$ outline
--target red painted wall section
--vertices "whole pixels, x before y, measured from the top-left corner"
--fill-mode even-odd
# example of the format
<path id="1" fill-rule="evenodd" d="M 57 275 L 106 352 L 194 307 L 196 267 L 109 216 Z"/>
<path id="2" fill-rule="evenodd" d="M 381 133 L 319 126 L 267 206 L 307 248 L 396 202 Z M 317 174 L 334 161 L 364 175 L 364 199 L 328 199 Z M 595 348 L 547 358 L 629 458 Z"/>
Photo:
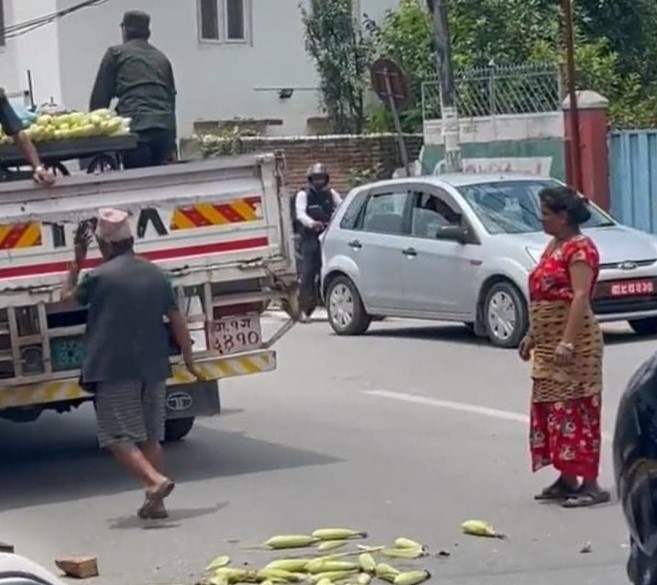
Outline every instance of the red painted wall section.
<path id="1" fill-rule="evenodd" d="M 590 91 L 579 91 L 578 96 L 578 102 L 580 127 L 583 190 L 585 195 L 603 209 L 609 212 L 610 206 L 609 171 L 609 159 L 607 138 L 608 128 L 608 101 L 598 93 Z M 570 118 L 570 101 L 567 97 L 563 104 L 566 142 L 566 164 L 568 183 L 574 185 L 572 162 L 570 154 L 572 149 Z"/>

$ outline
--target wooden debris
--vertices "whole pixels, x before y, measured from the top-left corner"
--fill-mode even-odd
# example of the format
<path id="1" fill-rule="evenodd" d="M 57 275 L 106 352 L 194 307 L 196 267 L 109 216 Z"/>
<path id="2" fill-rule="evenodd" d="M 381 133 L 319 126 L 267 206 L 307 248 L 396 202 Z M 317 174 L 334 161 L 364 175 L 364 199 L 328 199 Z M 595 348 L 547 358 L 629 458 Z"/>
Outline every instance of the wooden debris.
<path id="1" fill-rule="evenodd" d="M 6 543 L 4 543 L 0 541 L 0 552 L 3 553 L 12 553 L 12 555 L 15 551 L 14 546 L 10 544 Z"/>
<path id="2" fill-rule="evenodd" d="M 79 579 L 85 579 L 99 576 L 97 558 L 93 557 L 71 557 L 56 560 L 55 563 L 58 568 L 67 576 Z"/>

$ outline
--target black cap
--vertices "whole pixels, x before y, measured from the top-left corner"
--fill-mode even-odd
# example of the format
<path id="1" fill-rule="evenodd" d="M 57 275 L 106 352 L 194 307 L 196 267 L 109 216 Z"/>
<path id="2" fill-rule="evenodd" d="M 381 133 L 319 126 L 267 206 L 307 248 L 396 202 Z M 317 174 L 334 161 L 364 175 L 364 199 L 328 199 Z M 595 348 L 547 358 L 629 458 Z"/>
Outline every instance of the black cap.
<path id="1" fill-rule="evenodd" d="M 126 11 L 124 14 L 121 26 L 128 28 L 140 30 L 148 30 L 150 27 L 151 18 L 149 14 L 141 11 Z"/>

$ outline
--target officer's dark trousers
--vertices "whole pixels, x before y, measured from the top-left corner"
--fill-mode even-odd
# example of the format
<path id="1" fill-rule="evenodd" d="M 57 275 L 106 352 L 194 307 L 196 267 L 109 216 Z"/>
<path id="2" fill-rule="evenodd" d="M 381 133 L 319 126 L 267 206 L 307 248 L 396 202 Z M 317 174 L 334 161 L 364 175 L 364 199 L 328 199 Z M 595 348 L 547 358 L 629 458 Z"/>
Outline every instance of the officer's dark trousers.
<path id="1" fill-rule="evenodd" d="M 300 305 L 303 312 L 308 316 L 313 312 L 317 305 L 317 294 L 316 281 L 319 277 L 321 269 L 321 248 L 319 240 L 316 236 L 306 235 L 302 235 L 300 240 L 301 264 L 300 301 Z"/>
<path id="2" fill-rule="evenodd" d="M 125 169 L 132 169 L 156 166 L 160 166 L 169 161 L 175 150 L 175 135 L 173 131 L 162 129 L 150 129 L 138 133 L 138 143 L 136 148 L 123 153 L 123 165 Z"/>

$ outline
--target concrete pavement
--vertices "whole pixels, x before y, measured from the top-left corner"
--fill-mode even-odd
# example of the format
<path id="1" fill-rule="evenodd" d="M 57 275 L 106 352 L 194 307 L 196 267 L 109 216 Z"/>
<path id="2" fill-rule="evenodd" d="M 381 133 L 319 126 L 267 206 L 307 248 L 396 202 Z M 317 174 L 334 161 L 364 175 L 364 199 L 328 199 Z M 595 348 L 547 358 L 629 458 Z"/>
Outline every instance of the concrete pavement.
<path id="1" fill-rule="evenodd" d="M 179 485 L 170 502 L 171 520 L 145 525 L 133 518 L 141 497 L 133 481 L 95 448 L 93 412 L 88 408 L 68 416 L 49 416 L 33 425 L 0 424 L 0 537 L 49 567 L 57 555 L 98 554 L 103 585 L 191 583 L 208 561 L 220 554 L 229 554 L 236 561 L 257 564 L 276 556 L 244 548 L 277 533 L 307 532 L 322 526 L 347 526 L 370 531 L 372 544 L 384 543 L 403 535 L 425 542 L 433 551 L 447 550 L 451 556 L 419 563 L 433 571 L 435 584 L 551 584 L 558 580 L 605 584 L 625 583 L 626 536 L 618 505 L 574 511 L 534 503 L 531 496 L 551 480 L 550 472 L 532 476 L 528 469 L 526 416 L 529 384 L 528 369 L 514 354 L 472 339 L 464 327 L 396 321 L 375 324 L 370 334 L 360 338 L 336 338 L 323 321 L 295 328 L 279 345 L 279 372 L 227 382 L 222 389 L 225 415 L 202 421 L 187 441 L 167 449 L 168 463 Z M 631 373 L 656 345 L 615 327 L 607 337 L 604 429 L 611 434 L 617 399 Z M 460 535 L 460 522 L 472 518 L 486 519 L 509 536 L 509 541 L 481 540 Z M 607 444 L 603 481 L 612 484 Z M 579 552 L 587 541 L 593 545 L 591 554 Z"/>

